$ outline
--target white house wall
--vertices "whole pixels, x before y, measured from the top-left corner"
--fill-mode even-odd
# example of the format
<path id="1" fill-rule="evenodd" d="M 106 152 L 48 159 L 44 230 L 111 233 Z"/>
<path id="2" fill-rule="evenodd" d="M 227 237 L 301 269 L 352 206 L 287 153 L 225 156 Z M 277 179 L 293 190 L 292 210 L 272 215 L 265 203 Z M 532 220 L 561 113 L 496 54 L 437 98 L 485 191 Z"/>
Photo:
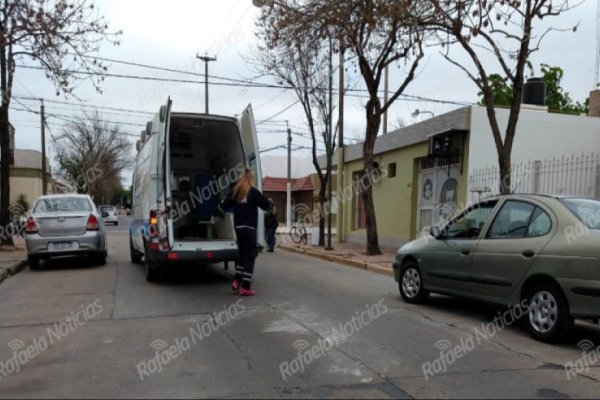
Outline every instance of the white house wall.
<path id="1" fill-rule="evenodd" d="M 600 118 L 551 113 L 545 111 L 522 108 L 519 118 L 512 153 L 512 163 L 540 161 L 547 159 L 595 153 L 600 153 Z M 497 151 L 487 116 L 485 107 L 473 106 L 471 111 L 471 126 L 470 131 L 468 173 L 471 177 L 475 172 L 487 167 L 498 167 Z M 503 138 L 509 116 L 509 109 L 497 109 L 496 112 Z M 473 189 L 469 183 L 469 193 Z"/>

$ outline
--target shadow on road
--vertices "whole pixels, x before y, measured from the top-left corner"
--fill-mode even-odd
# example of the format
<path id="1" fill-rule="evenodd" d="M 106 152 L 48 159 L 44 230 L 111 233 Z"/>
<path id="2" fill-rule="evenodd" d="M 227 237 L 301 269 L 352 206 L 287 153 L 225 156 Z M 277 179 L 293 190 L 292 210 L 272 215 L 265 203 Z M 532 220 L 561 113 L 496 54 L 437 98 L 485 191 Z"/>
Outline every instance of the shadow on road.
<path id="1" fill-rule="evenodd" d="M 160 281 L 152 284 L 163 286 L 196 286 L 200 287 L 211 286 L 222 286 L 230 283 L 233 277 L 232 272 L 233 266 L 230 266 L 229 271 L 225 271 L 222 264 L 208 265 L 201 265 L 188 264 L 184 265 L 170 266 L 163 271 Z M 132 268 L 139 267 L 139 274 L 145 274 L 144 265 L 138 266 L 131 266 Z"/>
<path id="2" fill-rule="evenodd" d="M 421 306 L 421 312 L 428 314 L 427 310 L 434 312 L 444 312 L 449 315 L 455 315 L 472 319 L 476 326 L 479 328 L 481 324 L 493 323 L 501 315 L 507 311 L 507 307 L 500 306 L 471 300 L 437 295 L 432 295 L 427 304 Z M 600 324 L 592 324 L 585 321 L 576 320 L 575 327 L 571 335 L 566 339 L 556 345 L 574 349 L 578 349 L 578 344 L 584 340 L 591 340 L 596 346 L 600 346 Z M 520 321 L 505 328 L 526 336 L 529 335 L 527 329 L 523 323 Z"/>
<path id="3" fill-rule="evenodd" d="M 46 272 L 64 270 L 77 270 L 88 269 L 103 268 L 104 266 L 99 265 L 92 257 L 84 256 L 66 256 L 64 257 L 53 258 L 49 260 L 40 260 L 40 268 L 34 272 Z"/>

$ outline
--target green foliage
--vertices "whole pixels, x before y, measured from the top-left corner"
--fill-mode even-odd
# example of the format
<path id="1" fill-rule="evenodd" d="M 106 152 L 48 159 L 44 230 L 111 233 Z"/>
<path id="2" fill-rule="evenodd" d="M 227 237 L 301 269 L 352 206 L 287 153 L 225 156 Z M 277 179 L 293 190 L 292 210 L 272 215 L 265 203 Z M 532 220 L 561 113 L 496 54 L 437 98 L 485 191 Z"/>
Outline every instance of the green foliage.
<path id="1" fill-rule="evenodd" d="M 498 74 L 492 74 L 488 77 L 493 93 L 493 99 L 494 105 L 509 106 L 511 102 L 512 94 L 512 85 L 509 84 L 507 79 Z M 483 92 L 479 92 L 478 94 L 481 98 L 480 102 L 483 106 Z"/>
<path id="2" fill-rule="evenodd" d="M 586 99 L 584 103 L 574 102 L 567 91 L 566 93 L 560 84 L 564 76 L 564 71 L 559 67 L 553 67 L 546 64 L 540 64 L 542 78 L 546 86 L 546 93 L 545 102 L 550 112 L 559 112 L 579 114 L 580 113 L 588 113 L 589 99 Z M 494 106 L 510 106 L 513 94 L 513 88 L 508 79 L 496 74 L 492 74 L 488 76 L 493 93 Z M 483 93 L 479 91 L 480 100 L 480 104 L 483 104 Z M 532 76 L 535 74 L 533 67 L 529 65 Z"/>

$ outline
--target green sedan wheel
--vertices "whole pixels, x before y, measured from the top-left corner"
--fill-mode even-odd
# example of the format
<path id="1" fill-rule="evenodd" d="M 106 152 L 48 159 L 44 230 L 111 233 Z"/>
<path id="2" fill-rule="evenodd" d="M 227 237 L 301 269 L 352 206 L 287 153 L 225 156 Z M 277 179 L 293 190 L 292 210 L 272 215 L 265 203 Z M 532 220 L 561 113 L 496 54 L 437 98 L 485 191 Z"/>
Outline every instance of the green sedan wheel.
<path id="1" fill-rule="evenodd" d="M 420 304 L 425 302 L 428 298 L 430 293 L 423 288 L 423 281 L 420 269 L 415 262 L 408 262 L 403 266 L 400 278 L 399 286 L 400 294 L 405 302 L 413 304 Z"/>

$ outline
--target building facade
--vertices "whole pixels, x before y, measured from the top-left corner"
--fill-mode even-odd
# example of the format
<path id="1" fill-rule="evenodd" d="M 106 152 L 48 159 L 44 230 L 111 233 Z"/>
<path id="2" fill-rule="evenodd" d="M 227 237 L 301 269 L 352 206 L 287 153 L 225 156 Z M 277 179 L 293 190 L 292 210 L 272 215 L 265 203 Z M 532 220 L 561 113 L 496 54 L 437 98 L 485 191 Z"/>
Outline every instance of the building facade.
<path id="1" fill-rule="evenodd" d="M 489 124 L 485 107 L 471 106 L 456 110 L 378 137 L 375 146 L 375 163 L 378 173 L 375 177 L 363 177 L 362 144 L 347 146 L 344 153 L 343 184 L 344 192 L 338 196 L 338 205 L 344 209 L 341 225 L 343 241 L 366 242 L 363 200 L 360 194 L 365 182 L 373 187 L 374 199 L 380 244 L 397 246 L 415 238 L 434 225 L 445 221 L 459 209 L 484 196 L 497 193 L 499 188 L 498 158 L 494 139 Z M 591 113 L 587 116 L 551 113 L 544 107 L 523 105 L 519 118 L 512 154 L 513 169 L 512 174 L 513 190 L 521 192 L 534 192 L 552 194 L 600 196 L 600 119 Z M 497 108 L 496 113 L 503 133 L 508 119 L 509 109 Z M 573 166 L 576 160 L 592 158 L 594 152 L 599 155 L 597 165 L 587 161 L 579 173 Z M 581 190 L 575 190 L 572 183 L 576 178 L 581 180 Z M 552 177 L 550 169 L 553 159 L 558 167 Z M 487 180 L 477 179 L 486 171 L 490 172 Z M 559 178 L 570 170 L 574 178 Z M 532 168 L 518 168 L 529 164 Z M 566 160 L 573 160 L 568 166 Z"/>
<path id="2" fill-rule="evenodd" d="M 30 150 L 14 149 L 14 163 L 11 167 L 10 174 L 10 203 L 15 205 L 20 196 L 24 196 L 30 207 L 43 193 L 41 159 L 41 152 L 34 150 Z M 49 164 L 46 159 L 47 193 L 52 193 L 52 176 Z"/>

